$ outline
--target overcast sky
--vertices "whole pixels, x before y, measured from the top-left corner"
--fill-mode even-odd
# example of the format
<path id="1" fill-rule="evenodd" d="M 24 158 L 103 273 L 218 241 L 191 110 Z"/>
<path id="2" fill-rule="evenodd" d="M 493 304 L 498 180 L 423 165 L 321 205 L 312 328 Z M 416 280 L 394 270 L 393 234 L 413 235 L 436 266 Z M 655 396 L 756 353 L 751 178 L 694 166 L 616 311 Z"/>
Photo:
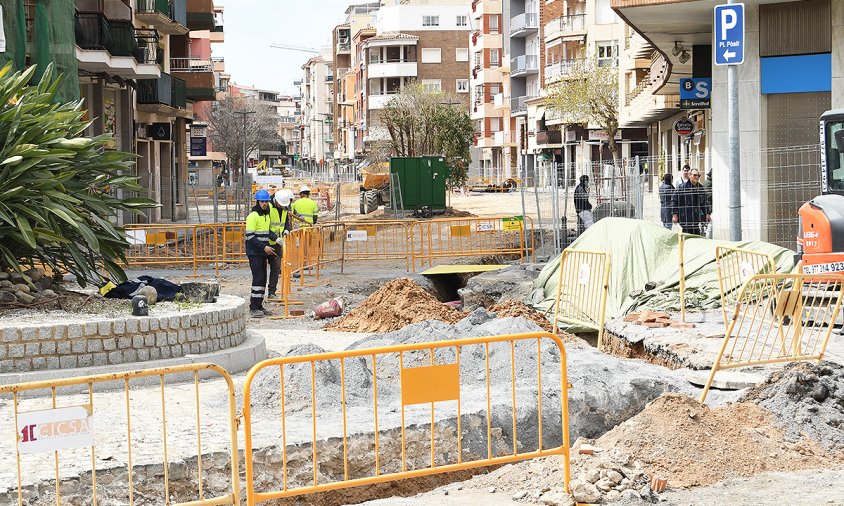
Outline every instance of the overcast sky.
<path id="1" fill-rule="evenodd" d="M 293 94 L 299 91 L 293 85 L 293 81 L 302 77 L 301 66 L 313 55 L 303 52 L 271 48 L 270 43 L 276 43 L 317 48 L 331 44 L 331 31 L 333 27 L 345 21 L 345 11 L 352 0 L 216 0 L 215 4 L 225 6 L 224 19 L 225 43 L 213 45 L 213 55 L 225 57 L 226 70 L 235 83 Z"/>

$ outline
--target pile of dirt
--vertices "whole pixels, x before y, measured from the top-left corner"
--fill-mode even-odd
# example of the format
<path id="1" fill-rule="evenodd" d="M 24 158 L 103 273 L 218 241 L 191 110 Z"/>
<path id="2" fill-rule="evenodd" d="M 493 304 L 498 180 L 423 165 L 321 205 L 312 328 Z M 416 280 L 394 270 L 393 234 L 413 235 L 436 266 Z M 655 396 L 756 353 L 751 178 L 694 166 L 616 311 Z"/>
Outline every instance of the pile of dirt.
<path id="1" fill-rule="evenodd" d="M 366 299 L 357 307 L 341 318 L 328 324 L 324 329 L 333 331 L 350 332 L 377 333 L 397 331 L 409 324 L 429 320 L 438 320 L 449 323 L 455 323 L 463 318 L 464 314 L 445 305 L 409 278 L 398 278 L 386 284 Z"/>
<path id="2" fill-rule="evenodd" d="M 537 324 L 544 330 L 548 332 L 553 332 L 553 326 L 543 314 L 517 300 L 509 299 L 500 302 L 489 309 L 490 312 L 495 313 L 497 317 L 501 318 L 510 317 L 523 317 Z"/>
<path id="3" fill-rule="evenodd" d="M 772 374 L 765 382 L 749 391 L 741 400 L 756 402 L 773 413 L 775 423 L 785 431 L 786 439 L 792 443 L 806 436 L 819 441 L 833 452 L 844 452 L 844 366 L 829 362 L 816 363 L 796 363 L 787 365 L 785 369 Z"/>
<path id="4" fill-rule="evenodd" d="M 745 477 L 768 471 L 787 471 L 830 467 L 836 464 L 835 459 L 816 441 L 805 438 L 798 442 L 787 441 L 781 429 L 773 424 L 773 414 L 756 404 L 744 402 L 711 409 L 684 395 L 669 393 L 661 396 L 648 405 L 644 411 L 613 429 L 597 440 L 598 447 L 617 449 L 642 462 L 647 475 L 666 478 L 670 488 L 683 488 L 709 484 L 735 477 Z"/>

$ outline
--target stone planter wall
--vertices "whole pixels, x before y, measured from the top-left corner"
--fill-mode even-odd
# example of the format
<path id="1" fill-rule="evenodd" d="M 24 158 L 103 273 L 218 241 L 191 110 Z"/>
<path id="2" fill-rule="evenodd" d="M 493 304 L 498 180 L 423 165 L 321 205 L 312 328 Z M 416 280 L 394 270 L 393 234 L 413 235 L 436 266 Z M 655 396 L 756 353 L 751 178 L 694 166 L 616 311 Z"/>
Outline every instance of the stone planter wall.
<path id="1" fill-rule="evenodd" d="M 83 320 L 82 315 L 61 322 L 43 323 L 28 323 L 0 322 L 0 373 L 79 368 L 122 364 L 208 353 L 241 345 L 245 339 L 244 332 L 248 307 L 246 301 L 240 297 L 221 295 L 215 304 L 203 304 L 200 308 L 177 312 L 163 312 L 157 316 L 153 307 L 152 316 Z"/>

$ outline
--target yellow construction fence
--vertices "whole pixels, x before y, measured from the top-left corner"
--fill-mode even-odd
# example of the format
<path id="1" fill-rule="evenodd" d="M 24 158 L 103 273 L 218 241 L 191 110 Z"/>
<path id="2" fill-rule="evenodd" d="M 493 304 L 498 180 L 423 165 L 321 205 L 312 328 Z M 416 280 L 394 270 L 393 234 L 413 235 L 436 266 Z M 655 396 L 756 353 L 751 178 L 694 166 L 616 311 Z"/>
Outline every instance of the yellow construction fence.
<path id="1" fill-rule="evenodd" d="M 562 253 L 560 261 L 558 282 L 554 308 L 554 332 L 557 332 L 559 321 L 574 325 L 595 329 L 598 333 L 597 348 L 602 351 L 602 346 L 610 270 L 610 257 L 608 252 L 583 251 L 567 248 Z"/>

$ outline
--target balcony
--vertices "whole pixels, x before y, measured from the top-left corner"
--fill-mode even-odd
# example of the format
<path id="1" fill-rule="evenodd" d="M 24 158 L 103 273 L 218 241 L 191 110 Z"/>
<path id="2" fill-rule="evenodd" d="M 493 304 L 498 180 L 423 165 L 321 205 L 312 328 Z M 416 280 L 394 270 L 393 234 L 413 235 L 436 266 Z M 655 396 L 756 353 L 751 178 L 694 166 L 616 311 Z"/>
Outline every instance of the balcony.
<path id="1" fill-rule="evenodd" d="M 146 24 L 151 25 L 157 29 L 160 33 L 171 35 L 183 35 L 189 32 L 187 25 L 186 14 L 186 0 L 137 0 L 137 6 L 135 14 L 136 19 Z"/>
<path id="2" fill-rule="evenodd" d="M 562 132 L 559 130 L 545 130 L 536 132 L 536 145 L 557 145 L 562 144 Z"/>
<path id="3" fill-rule="evenodd" d="M 182 57 L 181 58 L 170 58 L 170 69 L 173 75 L 186 83 L 187 97 L 194 101 L 216 101 L 216 88 L 211 60 L 198 58 Z"/>
<path id="4" fill-rule="evenodd" d="M 497 93 L 493 98 L 493 104 L 495 109 L 500 109 L 508 106 L 509 104 L 506 97 L 505 97 L 504 93 Z"/>
<path id="5" fill-rule="evenodd" d="M 539 17 L 538 13 L 524 13 L 512 18 L 510 24 L 510 37 L 524 37 L 532 33 L 537 33 L 539 26 Z"/>
<path id="6" fill-rule="evenodd" d="M 545 67 L 545 84 L 550 84 L 560 80 L 570 78 L 574 74 L 578 73 L 587 64 L 585 60 L 579 59 L 575 60 L 567 60 L 553 63 Z"/>
<path id="7" fill-rule="evenodd" d="M 585 14 L 573 14 L 575 15 L 562 16 L 546 24 L 544 28 L 544 36 L 546 42 L 550 42 L 559 38 L 572 37 L 580 37 L 586 34 Z"/>
<path id="8" fill-rule="evenodd" d="M 111 21 L 102 14 L 77 12 L 75 16 L 76 55 L 80 69 L 89 72 L 107 72 L 127 78 L 155 78 L 160 75 L 158 43 L 159 39 L 156 31 L 148 29 L 135 29 L 129 21 Z"/>
<path id="9" fill-rule="evenodd" d="M 368 78 L 403 77 L 416 77 L 418 73 L 417 61 L 387 60 L 371 60 L 368 69 Z"/>
<path id="10" fill-rule="evenodd" d="M 186 5 L 186 26 L 191 30 L 212 30 L 215 26 L 215 19 L 214 4 L 213 0 L 187 0 Z"/>
<path id="11" fill-rule="evenodd" d="M 523 96 L 515 97 L 511 98 L 510 104 L 511 114 L 513 116 L 517 116 L 526 114 L 527 110 L 527 101 L 537 98 L 536 96 L 532 96 Z"/>
<path id="12" fill-rule="evenodd" d="M 338 40 L 337 49 L 337 54 L 351 54 L 351 44 L 348 38 L 342 39 L 342 38 Z"/>
<path id="13" fill-rule="evenodd" d="M 222 57 L 211 57 L 212 68 L 214 72 L 222 73 L 225 72 L 225 59 Z"/>
<path id="14" fill-rule="evenodd" d="M 187 90 L 185 81 L 182 80 L 162 72 L 158 79 L 142 79 L 137 81 L 137 101 L 139 105 L 163 106 L 176 109 L 186 109 L 186 104 Z"/>
<path id="15" fill-rule="evenodd" d="M 485 14 L 502 14 L 502 5 L 500 1 L 494 0 L 474 0 L 471 6 L 473 19 L 478 19 Z"/>
<path id="16" fill-rule="evenodd" d="M 390 93 L 382 93 L 370 94 L 368 97 L 368 110 L 375 110 L 384 109 L 389 102 L 393 98 L 401 92 L 398 90 Z"/>
<path id="17" fill-rule="evenodd" d="M 537 55 L 523 55 L 511 59 L 510 76 L 514 77 L 537 74 L 539 69 L 538 62 L 539 59 Z"/>
<path id="18" fill-rule="evenodd" d="M 210 41 L 213 43 L 221 43 L 225 42 L 224 30 L 224 26 L 221 24 L 216 24 L 210 31 Z"/>
<path id="19" fill-rule="evenodd" d="M 496 147 L 502 147 L 515 146 L 517 142 L 516 131 L 512 130 L 508 131 L 503 130 L 494 133 L 494 142 Z"/>
<path id="20" fill-rule="evenodd" d="M 621 107 L 621 123 L 627 126 L 635 126 L 646 125 L 665 118 L 677 112 L 679 108 L 679 96 L 675 94 L 656 94 L 666 77 L 668 70 L 668 66 L 663 56 L 659 53 L 654 53 L 650 68 L 631 91 L 625 95 L 625 107 Z"/>

